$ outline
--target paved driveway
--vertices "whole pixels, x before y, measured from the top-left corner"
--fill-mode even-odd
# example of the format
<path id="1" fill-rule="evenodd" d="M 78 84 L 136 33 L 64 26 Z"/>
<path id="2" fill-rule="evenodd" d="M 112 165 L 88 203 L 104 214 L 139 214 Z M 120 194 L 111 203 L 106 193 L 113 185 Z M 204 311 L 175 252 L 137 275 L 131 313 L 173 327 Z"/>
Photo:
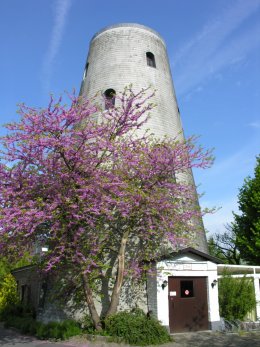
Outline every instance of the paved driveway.
<path id="1" fill-rule="evenodd" d="M 179 334 L 173 335 L 174 342 L 169 343 L 162 345 L 165 347 L 260 347 L 260 331 L 252 333 L 233 334 L 211 333 L 199 333 Z M 72 347 L 125 347 L 130 345 L 110 343 L 99 341 L 92 342 L 86 341 L 81 338 L 73 338 L 69 341 L 62 342 L 53 342 L 37 340 L 36 338 L 22 335 L 13 330 L 5 329 L 0 324 L 0 346 L 3 347 Z"/>

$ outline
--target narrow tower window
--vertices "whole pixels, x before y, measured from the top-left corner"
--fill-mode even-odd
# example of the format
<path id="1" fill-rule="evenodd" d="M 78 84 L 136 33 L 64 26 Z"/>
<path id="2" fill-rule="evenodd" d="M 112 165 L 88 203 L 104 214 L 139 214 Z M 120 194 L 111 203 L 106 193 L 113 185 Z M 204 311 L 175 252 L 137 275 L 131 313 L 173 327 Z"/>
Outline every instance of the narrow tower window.
<path id="1" fill-rule="evenodd" d="M 147 65 L 151 67 L 157 68 L 156 67 L 155 58 L 153 53 L 149 52 L 146 52 Z"/>
<path id="2" fill-rule="evenodd" d="M 109 109 L 109 108 L 114 106 L 115 104 L 115 97 L 116 93 L 115 90 L 110 88 L 111 89 L 107 89 L 104 93 L 105 103 L 105 109 Z"/>
<path id="3" fill-rule="evenodd" d="M 88 67 L 89 67 L 89 63 L 87 62 L 85 66 L 85 68 L 83 78 L 84 80 L 86 78 Z"/>

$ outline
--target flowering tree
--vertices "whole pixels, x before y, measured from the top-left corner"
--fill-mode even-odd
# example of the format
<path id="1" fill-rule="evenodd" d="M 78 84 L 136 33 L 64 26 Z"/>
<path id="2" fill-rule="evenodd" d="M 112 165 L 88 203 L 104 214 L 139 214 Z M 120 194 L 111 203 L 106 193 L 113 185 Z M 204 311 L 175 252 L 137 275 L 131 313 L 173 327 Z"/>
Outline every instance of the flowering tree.
<path id="1" fill-rule="evenodd" d="M 109 275 L 109 280 L 112 287 L 109 307 L 105 315 L 113 314 L 117 309 L 121 289 L 125 279 L 138 277 L 149 260 L 159 255 L 163 240 L 174 249 L 192 233 L 195 224 L 190 221 L 201 214 L 194 201 L 194 188 L 187 183 L 174 179 L 181 173 L 188 171 L 193 167 L 207 168 L 211 162 L 210 153 L 195 146 L 192 139 L 181 143 L 167 138 L 158 140 L 147 133 L 141 135 L 139 129 L 147 119 L 149 111 L 154 107 L 151 101 L 152 95 L 147 95 L 147 91 L 135 93 L 128 87 L 117 97 L 116 106 L 102 112 L 88 101 L 71 96 L 71 106 L 67 107 L 61 105 L 61 99 L 57 103 L 51 98 L 48 108 L 39 110 L 20 105 L 21 121 L 7 125 L 10 134 L 2 138 L 3 151 L 1 155 L 0 174 L 0 219 L 1 251 L 7 254 L 28 252 L 28 245 L 32 245 L 42 239 L 48 244 L 49 249 L 43 260 L 45 271 L 57 270 L 64 264 L 73 265 L 81 279 L 87 304 L 96 328 L 100 328 L 100 318 L 95 306 L 93 295 L 93 283 Z"/>

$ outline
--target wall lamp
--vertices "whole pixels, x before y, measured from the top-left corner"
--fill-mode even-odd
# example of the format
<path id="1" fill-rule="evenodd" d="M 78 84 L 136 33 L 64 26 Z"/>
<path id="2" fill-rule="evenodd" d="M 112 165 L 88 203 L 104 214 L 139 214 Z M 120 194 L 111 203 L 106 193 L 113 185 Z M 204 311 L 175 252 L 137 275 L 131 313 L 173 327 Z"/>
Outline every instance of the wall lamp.
<path id="1" fill-rule="evenodd" d="M 214 282 L 211 283 L 212 288 L 214 288 L 217 284 L 217 280 L 216 279 L 212 281 Z"/>
<path id="2" fill-rule="evenodd" d="M 168 281 L 166 280 L 164 280 L 161 286 L 163 290 L 167 287 L 168 283 Z"/>

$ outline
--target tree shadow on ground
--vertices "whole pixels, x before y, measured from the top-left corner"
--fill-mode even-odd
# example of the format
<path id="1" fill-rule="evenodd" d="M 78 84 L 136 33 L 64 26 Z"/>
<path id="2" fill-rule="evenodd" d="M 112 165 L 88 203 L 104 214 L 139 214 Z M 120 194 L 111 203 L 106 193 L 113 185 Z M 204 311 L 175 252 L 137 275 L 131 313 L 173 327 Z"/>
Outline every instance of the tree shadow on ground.
<path id="1" fill-rule="evenodd" d="M 20 343 L 18 344 L 23 344 L 26 346 L 30 343 L 36 340 L 34 339 L 36 338 L 29 336 L 23 336 L 18 333 L 17 332 L 10 329 L 7 329 L 3 328 L 3 324 L 1 324 L 0 327 L 0 346 L 7 345 L 14 345 Z"/>

